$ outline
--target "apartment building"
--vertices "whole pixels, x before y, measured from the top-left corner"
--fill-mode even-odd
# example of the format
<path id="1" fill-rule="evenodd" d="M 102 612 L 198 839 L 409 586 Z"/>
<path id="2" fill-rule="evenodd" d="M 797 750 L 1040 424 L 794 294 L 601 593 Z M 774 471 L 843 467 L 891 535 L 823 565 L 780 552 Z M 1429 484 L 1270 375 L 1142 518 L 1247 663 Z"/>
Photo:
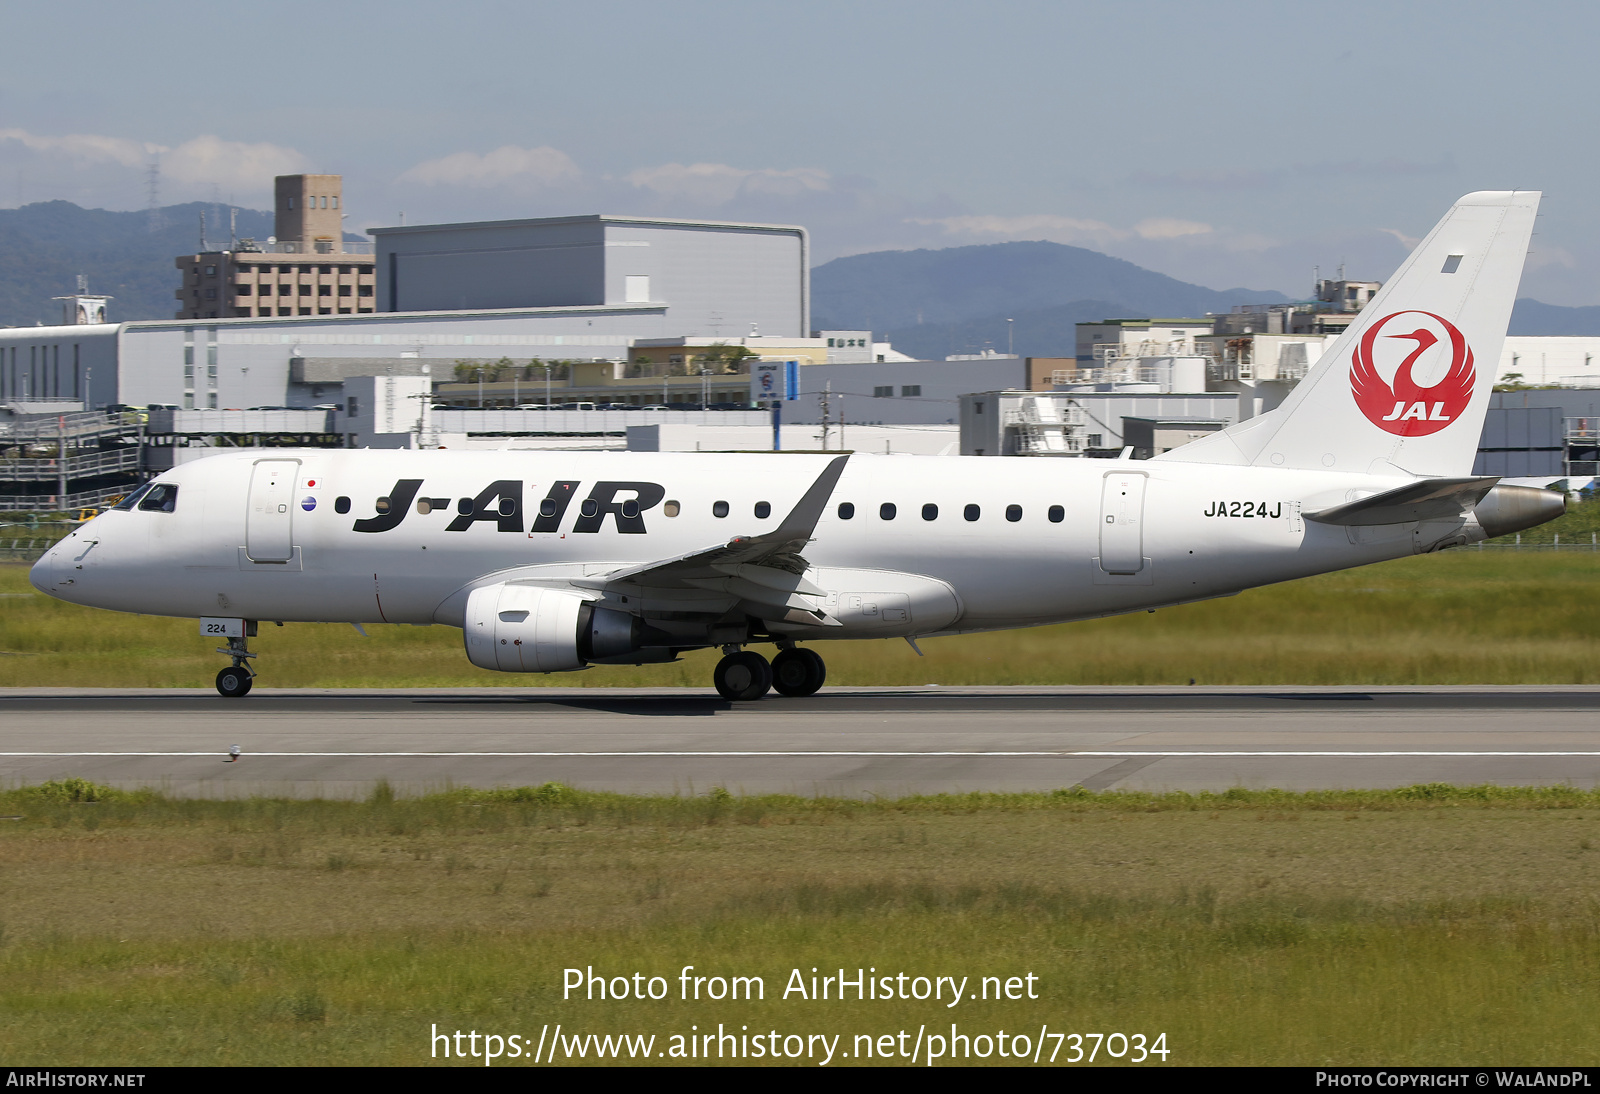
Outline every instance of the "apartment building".
<path id="1" fill-rule="evenodd" d="M 176 319 L 208 319 L 360 314 L 374 312 L 374 260 L 372 244 L 343 241 L 341 175 L 279 175 L 275 180 L 275 234 L 270 240 L 230 240 L 228 249 L 179 256 L 174 263 L 182 273 L 182 286 L 174 292 L 180 304 Z"/>

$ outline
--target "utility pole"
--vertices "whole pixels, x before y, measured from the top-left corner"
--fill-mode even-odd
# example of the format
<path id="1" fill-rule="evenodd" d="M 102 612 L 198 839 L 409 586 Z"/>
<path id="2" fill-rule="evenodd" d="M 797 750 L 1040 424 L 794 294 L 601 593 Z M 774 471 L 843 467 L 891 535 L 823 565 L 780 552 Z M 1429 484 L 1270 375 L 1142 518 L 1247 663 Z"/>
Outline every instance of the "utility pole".
<path id="1" fill-rule="evenodd" d="M 58 505 L 64 510 L 67 503 L 67 457 L 65 415 L 58 415 L 58 424 L 57 481 L 59 498 Z"/>
<path id="2" fill-rule="evenodd" d="M 821 447 L 825 452 L 828 448 L 828 441 L 830 430 L 830 410 L 831 380 L 825 383 L 824 390 L 819 395 L 819 406 L 821 411 L 822 427 Z"/>
<path id="3" fill-rule="evenodd" d="M 1008 318 L 1006 321 L 1008 325 L 1007 329 L 1008 333 L 1008 356 L 1014 356 L 1014 319 Z"/>

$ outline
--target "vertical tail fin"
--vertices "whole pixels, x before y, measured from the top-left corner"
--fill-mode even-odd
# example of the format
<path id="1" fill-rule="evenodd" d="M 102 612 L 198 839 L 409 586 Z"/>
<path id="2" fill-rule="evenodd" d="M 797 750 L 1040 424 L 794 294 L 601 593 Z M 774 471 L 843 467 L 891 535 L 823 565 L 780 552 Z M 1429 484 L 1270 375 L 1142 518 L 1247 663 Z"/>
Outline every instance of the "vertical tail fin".
<path id="1" fill-rule="evenodd" d="M 1435 476 L 1470 474 L 1540 198 L 1537 190 L 1470 193 L 1458 201 L 1279 408 L 1158 457 L 1174 461 Z"/>

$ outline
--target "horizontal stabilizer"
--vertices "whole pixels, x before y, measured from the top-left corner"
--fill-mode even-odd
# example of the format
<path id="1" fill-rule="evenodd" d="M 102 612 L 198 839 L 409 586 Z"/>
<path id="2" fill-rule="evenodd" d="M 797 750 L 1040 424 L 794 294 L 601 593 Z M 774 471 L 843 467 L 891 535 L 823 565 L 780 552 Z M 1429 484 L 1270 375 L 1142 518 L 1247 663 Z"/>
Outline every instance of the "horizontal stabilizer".
<path id="1" fill-rule="evenodd" d="M 1344 526 L 1368 526 L 1398 524 L 1416 521 L 1454 518 L 1472 510 L 1497 483 L 1498 477 L 1482 477 L 1425 479 L 1388 491 L 1312 513 L 1304 514 L 1305 519 L 1324 524 Z"/>

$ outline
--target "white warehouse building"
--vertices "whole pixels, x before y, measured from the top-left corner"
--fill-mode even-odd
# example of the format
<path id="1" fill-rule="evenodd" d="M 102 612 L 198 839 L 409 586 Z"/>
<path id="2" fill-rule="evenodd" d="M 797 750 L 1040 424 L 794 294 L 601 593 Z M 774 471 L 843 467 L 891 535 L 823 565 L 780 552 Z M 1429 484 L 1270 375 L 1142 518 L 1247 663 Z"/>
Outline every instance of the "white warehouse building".
<path id="1" fill-rule="evenodd" d="M 803 337 L 809 333 L 809 244 L 804 227 L 587 215 L 523 220 L 379 228 L 369 231 L 376 241 L 376 288 L 379 311 L 395 312 L 656 304 L 672 308 L 672 335 L 747 335 Z"/>
<path id="2" fill-rule="evenodd" d="M 185 409 L 314 404 L 337 400 L 344 376 L 420 373 L 422 363 L 500 359 L 625 360 L 634 341 L 696 335 L 795 339 L 809 335 L 809 249 L 803 227 L 596 216 L 378 229 L 378 312 L 365 314 L 137 321 L 124 323 L 0 329 L 0 405 L 39 411 L 47 403 L 170 405 Z"/>

